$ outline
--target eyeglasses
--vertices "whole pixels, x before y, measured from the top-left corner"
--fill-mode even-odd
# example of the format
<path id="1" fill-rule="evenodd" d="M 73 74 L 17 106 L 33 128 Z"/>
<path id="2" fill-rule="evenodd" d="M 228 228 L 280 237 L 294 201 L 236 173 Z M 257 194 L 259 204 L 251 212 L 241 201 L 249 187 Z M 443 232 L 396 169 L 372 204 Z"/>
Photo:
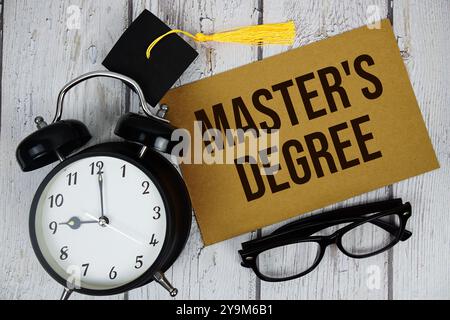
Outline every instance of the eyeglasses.
<path id="1" fill-rule="evenodd" d="M 324 255 L 326 248 L 333 243 L 347 256 L 358 259 L 373 256 L 390 249 L 400 241 L 405 241 L 411 237 L 412 233 L 405 229 L 408 220 L 411 216 L 411 207 L 410 203 L 403 204 L 401 199 L 386 201 L 340 209 L 310 217 L 290 223 L 278 229 L 269 235 L 242 244 L 242 248 L 239 252 L 243 261 L 241 265 L 247 268 L 252 268 L 256 275 L 262 280 L 270 282 L 278 282 L 291 280 L 304 276 L 317 267 Z M 327 237 L 317 234 L 325 229 L 341 225 L 345 225 Z"/>

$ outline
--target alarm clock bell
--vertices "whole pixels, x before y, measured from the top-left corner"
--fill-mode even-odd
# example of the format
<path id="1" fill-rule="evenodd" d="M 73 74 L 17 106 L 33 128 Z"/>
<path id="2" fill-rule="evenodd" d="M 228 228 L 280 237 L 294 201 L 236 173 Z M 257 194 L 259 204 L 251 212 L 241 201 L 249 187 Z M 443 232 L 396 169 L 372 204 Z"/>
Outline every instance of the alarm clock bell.
<path id="1" fill-rule="evenodd" d="M 35 132 L 23 140 L 18 147 L 16 155 L 19 164 L 24 172 L 34 171 L 57 161 L 65 158 L 78 149 L 84 146 L 91 138 L 89 131 L 85 125 L 81 122 L 76 120 L 66 120 L 58 122 L 48 126 L 42 117 L 37 117 L 35 121 L 39 130 Z"/>

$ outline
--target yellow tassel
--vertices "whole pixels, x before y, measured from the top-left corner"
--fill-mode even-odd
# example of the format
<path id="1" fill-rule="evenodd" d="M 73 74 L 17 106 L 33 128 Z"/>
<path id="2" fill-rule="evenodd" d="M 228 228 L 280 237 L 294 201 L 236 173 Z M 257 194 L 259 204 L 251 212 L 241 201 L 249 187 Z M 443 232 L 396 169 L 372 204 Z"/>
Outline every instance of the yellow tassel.
<path id="1" fill-rule="evenodd" d="M 172 30 L 154 40 L 147 49 L 146 57 L 150 60 L 151 52 L 158 43 L 166 37 L 172 34 L 182 34 L 193 39 L 198 42 L 207 42 L 212 41 L 230 43 L 237 43 L 255 45 L 277 44 L 284 45 L 293 45 L 296 34 L 295 25 L 293 21 L 291 21 L 284 23 L 268 24 L 262 25 L 250 26 L 214 34 L 208 35 L 201 33 L 194 35 L 182 30 Z"/>

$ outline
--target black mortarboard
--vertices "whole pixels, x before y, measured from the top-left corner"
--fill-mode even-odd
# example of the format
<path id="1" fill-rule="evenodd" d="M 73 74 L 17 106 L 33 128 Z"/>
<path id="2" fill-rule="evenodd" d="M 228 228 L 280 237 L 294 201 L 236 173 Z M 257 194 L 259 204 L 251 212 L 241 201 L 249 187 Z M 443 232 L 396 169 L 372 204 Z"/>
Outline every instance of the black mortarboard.
<path id="1" fill-rule="evenodd" d="M 154 40 L 172 30 L 148 10 L 145 10 L 130 26 L 125 32 L 103 62 L 104 66 L 111 71 L 123 74 L 137 81 L 142 88 L 146 97 L 147 102 L 152 106 L 156 106 L 159 102 L 195 59 L 197 58 L 198 54 L 190 45 L 177 35 L 173 34 L 163 39 L 152 51 L 151 58 L 147 59 L 146 54 L 147 48 Z"/>

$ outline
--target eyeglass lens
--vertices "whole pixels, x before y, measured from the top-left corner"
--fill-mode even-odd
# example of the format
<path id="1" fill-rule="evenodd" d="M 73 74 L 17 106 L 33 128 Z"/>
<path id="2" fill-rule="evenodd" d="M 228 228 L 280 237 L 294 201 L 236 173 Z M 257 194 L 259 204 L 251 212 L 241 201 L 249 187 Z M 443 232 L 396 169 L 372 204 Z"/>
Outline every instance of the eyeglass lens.
<path id="1" fill-rule="evenodd" d="M 261 274 L 269 278 L 280 279 L 288 278 L 305 272 L 313 266 L 321 250 L 318 242 L 301 242 L 271 249 L 260 253 L 258 257 L 258 268 Z"/>
<path id="2" fill-rule="evenodd" d="M 321 245 L 317 242 L 309 241 L 291 244 L 266 250 L 258 255 L 258 269 L 261 274 L 266 277 L 280 280 L 300 275 L 314 267 L 316 260 L 320 255 L 321 251 Z M 363 256 L 375 253 L 389 246 L 398 240 L 399 235 L 401 231 L 400 224 L 401 226 L 400 218 L 396 213 L 388 216 L 364 223 L 349 230 L 342 235 L 341 242 L 343 249 L 348 253 L 355 256 Z M 332 232 L 343 227 L 348 224 L 331 227 Z M 389 223 L 389 225 L 395 227 L 387 231 L 384 223 Z M 322 230 L 319 234 L 323 234 Z"/>
<path id="3" fill-rule="evenodd" d="M 401 232 L 400 223 L 400 219 L 398 215 L 394 214 L 383 218 L 378 219 L 372 222 L 367 222 L 350 230 L 343 235 L 341 239 L 341 243 L 344 250 L 351 255 L 362 256 L 377 252 L 389 246 L 398 239 L 399 233 Z M 387 222 L 391 225 L 396 227 L 392 232 L 388 232 L 377 223 L 378 221 Z"/>

